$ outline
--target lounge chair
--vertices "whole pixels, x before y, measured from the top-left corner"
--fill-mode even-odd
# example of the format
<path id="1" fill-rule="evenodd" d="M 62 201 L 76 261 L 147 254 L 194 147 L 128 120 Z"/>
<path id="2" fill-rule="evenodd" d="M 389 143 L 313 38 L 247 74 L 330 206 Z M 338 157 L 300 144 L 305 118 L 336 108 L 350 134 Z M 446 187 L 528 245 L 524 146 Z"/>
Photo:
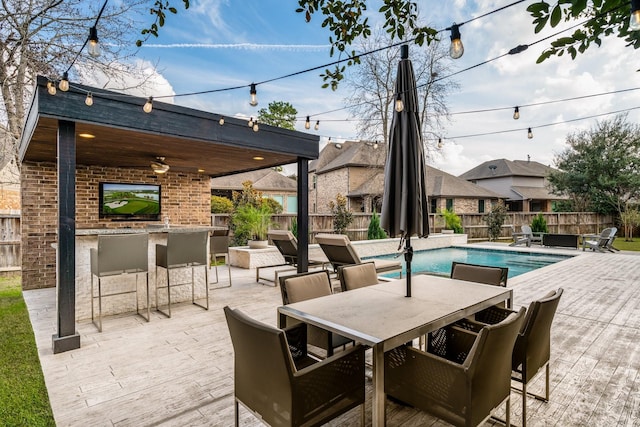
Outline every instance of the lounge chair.
<path id="1" fill-rule="evenodd" d="M 270 230 L 268 233 L 268 239 L 271 240 L 283 257 L 285 262 L 282 264 L 260 266 L 256 268 L 256 282 L 261 283 L 260 270 L 264 268 L 269 268 L 285 266 L 290 266 L 291 268 L 275 271 L 273 286 L 277 286 L 279 274 L 285 271 L 297 270 L 298 260 L 298 243 L 296 238 L 289 230 Z M 308 266 L 319 266 L 324 267 L 325 262 L 317 260 L 308 260 Z M 262 279 L 271 281 L 269 279 L 262 277 Z"/>
<path id="2" fill-rule="evenodd" d="M 618 250 L 612 246 L 617 232 L 617 227 L 609 227 L 611 228 L 606 228 L 598 235 L 582 235 L 583 242 L 582 244 L 583 248 L 583 252 L 587 247 L 594 251 L 603 252 L 607 251 L 612 252 Z"/>
<path id="3" fill-rule="evenodd" d="M 224 309 L 234 351 L 234 388 L 235 426 L 239 426 L 239 402 L 263 422 L 273 426 L 319 426 L 360 405 L 360 423 L 364 426 L 365 384 L 365 350 L 363 346 L 357 345 L 323 361 L 317 361 L 307 355 L 303 325 L 297 325 L 297 331 L 278 329 L 250 318 L 238 310 L 230 309 L 227 305 Z"/>
<path id="4" fill-rule="evenodd" d="M 316 239 L 336 273 L 340 266 L 356 264 L 361 264 L 362 262 L 355 249 L 347 236 L 342 234 L 317 234 Z M 388 272 L 399 271 L 400 278 L 402 274 L 402 265 L 400 261 L 376 259 L 372 260 L 375 265 L 377 275 Z"/>
<path id="5" fill-rule="evenodd" d="M 530 247 L 532 243 L 538 244 L 542 244 L 542 233 L 533 233 L 531 227 L 527 225 L 522 225 L 520 233 L 513 232 L 512 235 L 514 242 L 509 246 L 516 246 L 524 244 L 528 247 Z"/>

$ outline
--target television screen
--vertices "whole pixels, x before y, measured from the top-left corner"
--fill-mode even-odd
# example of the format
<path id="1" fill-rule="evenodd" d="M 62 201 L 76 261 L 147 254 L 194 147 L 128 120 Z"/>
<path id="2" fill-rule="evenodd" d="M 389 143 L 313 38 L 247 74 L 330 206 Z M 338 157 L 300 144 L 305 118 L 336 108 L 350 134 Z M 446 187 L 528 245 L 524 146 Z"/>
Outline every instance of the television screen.
<path id="1" fill-rule="evenodd" d="M 100 183 L 100 195 L 99 200 L 101 217 L 110 216 L 132 217 L 154 219 L 158 219 L 161 212 L 161 189 L 160 185 L 146 184 L 114 183 Z"/>

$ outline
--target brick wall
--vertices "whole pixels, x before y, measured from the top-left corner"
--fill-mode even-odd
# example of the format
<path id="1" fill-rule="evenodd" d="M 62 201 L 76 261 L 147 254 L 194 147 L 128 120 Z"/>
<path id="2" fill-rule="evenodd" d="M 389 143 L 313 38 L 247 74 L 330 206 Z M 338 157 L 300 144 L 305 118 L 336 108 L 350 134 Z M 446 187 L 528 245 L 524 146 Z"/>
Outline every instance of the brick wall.
<path id="1" fill-rule="evenodd" d="M 348 168 L 342 168 L 337 170 L 317 175 L 316 195 L 315 199 L 316 207 L 316 213 L 330 213 L 329 202 L 336 200 L 336 195 L 339 193 L 345 196 L 349 193 L 348 183 L 349 185 L 348 179 L 349 173 Z M 309 211 L 313 213 L 312 206 L 313 201 L 310 196 L 309 204 L 310 202 Z"/>
<path id="2" fill-rule="evenodd" d="M 99 217 L 98 198 L 99 182 L 149 183 L 162 185 L 162 216 L 169 216 L 171 224 L 190 225 L 210 225 L 210 177 L 197 174 L 170 172 L 164 175 L 157 175 L 145 170 L 78 166 L 76 170 L 76 228 L 143 228 L 153 222 L 145 221 L 116 221 Z M 21 221 L 22 239 L 22 284 L 24 289 L 55 287 L 56 282 L 55 277 L 56 251 L 51 245 L 57 242 L 57 178 L 56 165 L 51 163 L 24 163 L 22 167 L 21 190 L 22 217 Z"/>

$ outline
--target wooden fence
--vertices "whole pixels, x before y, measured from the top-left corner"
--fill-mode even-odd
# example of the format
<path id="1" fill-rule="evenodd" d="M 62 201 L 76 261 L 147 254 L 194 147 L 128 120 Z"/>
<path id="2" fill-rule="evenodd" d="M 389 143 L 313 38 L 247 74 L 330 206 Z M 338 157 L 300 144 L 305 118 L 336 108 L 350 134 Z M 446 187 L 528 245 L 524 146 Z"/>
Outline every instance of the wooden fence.
<path id="1" fill-rule="evenodd" d="M 543 213 L 550 233 L 571 234 L 599 233 L 603 228 L 614 225 L 612 216 L 586 212 L 574 213 L 566 213 Z M 468 241 L 488 241 L 488 228 L 484 220 L 484 214 L 460 214 L 464 231 L 468 236 Z M 529 225 L 538 213 L 515 212 L 509 213 L 502 228 L 500 240 L 510 240 L 513 231 L 520 231 L 521 225 Z M 366 240 L 368 227 L 371 219 L 371 214 L 354 213 L 352 223 L 346 233 L 351 240 Z M 326 232 L 333 233 L 333 216 L 326 214 L 309 214 L 309 228 L 311 236 Z M 279 214 L 272 218 L 278 229 L 290 229 L 293 219 L 298 216 L 294 214 Z M 440 233 L 444 227 L 444 221 L 441 215 L 430 214 L 430 233 Z M 212 226 L 228 226 L 228 214 L 212 214 Z M 314 243 L 313 237 L 310 242 Z"/>
<path id="2" fill-rule="evenodd" d="M 9 271 L 14 271 L 20 268 L 21 262 L 21 245 L 20 222 L 20 214 L 0 214 L 0 272 Z"/>

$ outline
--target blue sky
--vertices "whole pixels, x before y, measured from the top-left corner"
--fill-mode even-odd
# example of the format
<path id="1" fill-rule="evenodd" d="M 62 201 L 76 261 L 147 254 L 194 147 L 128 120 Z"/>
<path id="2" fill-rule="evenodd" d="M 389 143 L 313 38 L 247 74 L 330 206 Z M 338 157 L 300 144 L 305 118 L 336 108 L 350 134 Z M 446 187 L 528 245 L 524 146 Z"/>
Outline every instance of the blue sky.
<path id="1" fill-rule="evenodd" d="M 332 62 L 328 47 L 329 30 L 321 27 L 321 16 L 314 16 L 310 24 L 294 11 L 298 2 L 277 0 L 192 0 L 192 8 L 169 18 L 159 37 L 150 39 L 137 55 L 155 76 L 156 86 L 147 89 L 143 95 L 178 94 L 240 86 L 275 78 Z M 461 88 L 449 97 L 450 112 L 456 113 L 546 102 L 624 89 L 640 87 L 639 53 L 624 46 L 623 40 L 612 38 L 573 61 L 566 57 L 554 58 L 536 66 L 535 60 L 546 45 L 543 41 L 518 55 L 506 57 L 455 76 Z M 510 110 L 468 114 L 454 114 L 443 133 L 445 145 L 429 162 L 439 168 L 457 175 L 488 159 L 505 158 L 512 160 L 530 158 L 553 166 L 553 156 L 565 147 L 566 134 L 595 126 L 596 119 L 561 122 L 640 106 L 640 90 L 614 95 L 522 108 L 520 120 L 514 121 Z M 250 107 L 248 88 L 196 96 L 175 97 L 172 102 L 229 116 L 249 117 L 257 115 L 257 110 L 273 101 L 289 101 L 298 111 L 300 117 L 345 108 L 346 87 L 335 92 L 322 87 L 319 70 L 257 86 L 259 107 Z M 464 69 L 500 55 L 519 44 L 530 44 L 550 33 L 534 34 L 526 2 L 460 27 L 466 54 L 453 63 L 454 69 Z M 513 1 L 456 1 L 420 0 L 419 5 L 422 21 L 440 29 L 505 6 Z M 332 141 L 356 138 L 355 126 L 346 109 L 320 117 L 320 131 L 306 131 L 320 136 L 323 145 L 330 136 Z M 379 22 L 377 2 L 368 2 L 372 24 Z M 629 121 L 640 123 L 640 109 L 629 112 Z M 486 136 L 468 137 L 462 136 L 509 130 L 519 130 Z M 532 127 L 534 139 L 526 139 L 526 127 Z M 299 121 L 296 128 L 304 132 L 303 121 Z"/>

